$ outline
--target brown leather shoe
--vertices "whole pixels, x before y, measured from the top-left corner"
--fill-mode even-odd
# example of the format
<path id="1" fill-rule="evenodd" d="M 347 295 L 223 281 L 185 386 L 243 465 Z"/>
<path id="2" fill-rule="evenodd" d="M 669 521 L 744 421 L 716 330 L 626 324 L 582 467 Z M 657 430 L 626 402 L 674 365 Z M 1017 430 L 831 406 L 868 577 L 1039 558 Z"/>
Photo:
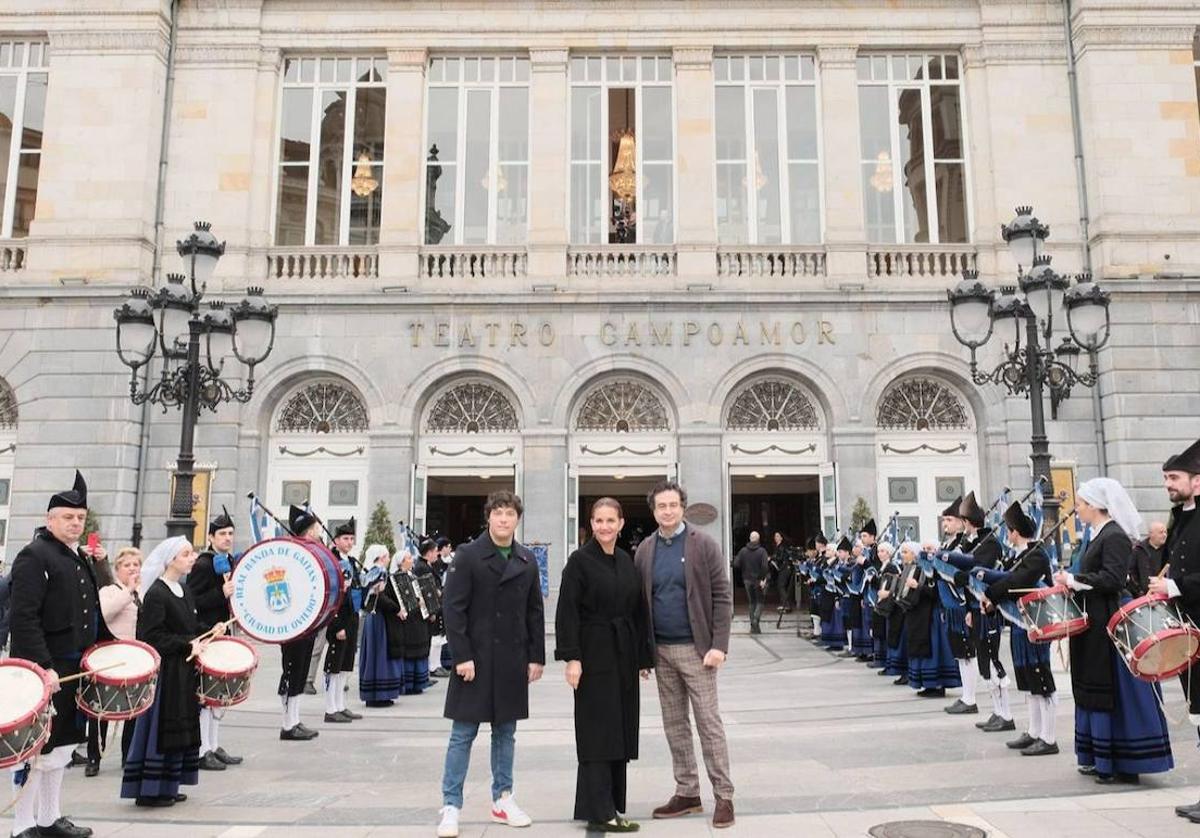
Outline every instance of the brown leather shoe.
<path id="1" fill-rule="evenodd" d="M 674 794 L 667 803 L 653 810 L 652 817 L 656 819 L 672 818 L 704 811 L 700 797 L 685 797 Z"/>
<path id="2" fill-rule="evenodd" d="M 728 800 L 717 797 L 715 800 L 715 809 L 712 823 L 714 828 L 724 828 L 732 826 L 735 822 L 734 809 L 732 800 Z"/>

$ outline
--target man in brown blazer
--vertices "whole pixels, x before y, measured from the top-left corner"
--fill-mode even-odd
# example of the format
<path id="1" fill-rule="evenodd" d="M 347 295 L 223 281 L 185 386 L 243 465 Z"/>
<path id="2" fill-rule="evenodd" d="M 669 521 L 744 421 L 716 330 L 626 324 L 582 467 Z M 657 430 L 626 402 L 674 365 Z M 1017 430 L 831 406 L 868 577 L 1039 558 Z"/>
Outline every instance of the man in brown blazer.
<path id="1" fill-rule="evenodd" d="M 648 493 L 648 502 L 659 528 L 636 549 L 635 563 L 641 575 L 650 618 L 650 641 L 655 654 L 656 678 L 665 731 L 672 757 L 676 789 L 669 801 L 653 811 L 654 818 L 670 818 L 703 811 L 697 766 L 688 713 L 689 700 L 692 707 L 706 769 L 716 797 L 713 826 L 719 828 L 734 825 L 733 791 L 725 732 L 720 715 L 717 688 L 717 671 L 724 662 L 728 651 L 732 610 L 732 593 L 725 560 L 717 543 L 710 536 L 684 523 L 683 514 L 687 504 L 687 492 L 675 481 L 662 481 Z"/>

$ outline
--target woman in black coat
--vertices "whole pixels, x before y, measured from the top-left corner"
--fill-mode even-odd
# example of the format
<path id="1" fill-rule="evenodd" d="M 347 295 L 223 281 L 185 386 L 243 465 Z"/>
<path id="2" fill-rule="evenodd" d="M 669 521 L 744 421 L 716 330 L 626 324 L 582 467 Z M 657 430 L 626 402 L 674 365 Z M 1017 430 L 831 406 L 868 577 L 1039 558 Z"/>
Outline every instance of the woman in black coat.
<path id="1" fill-rule="evenodd" d="M 1097 478 L 1081 484 L 1076 493 L 1079 519 L 1092 528 L 1093 536 L 1075 574 L 1061 571 L 1055 575 L 1056 583 L 1069 586 L 1090 619 L 1088 630 L 1070 639 L 1071 678 L 1075 704 L 1075 749 L 1080 773 L 1096 776 L 1098 783 L 1137 783 L 1139 774 L 1166 772 L 1174 766 L 1165 718 L 1159 703 L 1158 687 L 1133 678 L 1107 634 L 1107 624 L 1120 605 L 1125 589 L 1133 543 L 1141 518 L 1124 488 L 1111 478 Z"/>
<path id="2" fill-rule="evenodd" d="M 578 766 L 574 818 L 588 822 L 589 828 L 618 833 L 636 831 L 639 825 L 625 818 L 627 763 L 638 757 L 639 703 L 638 673 L 652 668 L 642 584 L 631 557 L 615 543 L 624 524 L 620 502 L 606 497 L 594 503 L 591 512 L 592 539 L 569 557 L 562 576 L 556 619 L 556 659 L 566 661 L 566 682 L 574 689 L 575 725 Z"/>
<path id="3" fill-rule="evenodd" d="M 196 697 L 197 671 L 189 656 L 199 653 L 205 644 L 195 639 L 199 632 L 195 600 L 189 588 L 180 581 L 194 566 L 197 554 L 185 537 L 174 537 L 160 544 L 147 560 L 142 579 L 144 593 L 137 623 L 137 639 L 152 646 L 161 657 L 155 698 L 150 710 L 138 717 L 124 772 L 120 797 L 134 798 L 137 806 L 170 807 L 187 798 L 179 792 L 180 785 L 198 784 L 200 735 L 198 702 Z"/>
<path id="4" fill-rule="evenodd" d="M 428 661 L 431 645 L 430 623 L 422 615 L 418 596 L 414 589 L 413 557 L 406 551 L 401 554 L 398 568 L 380 592 L 377 610 L 385 614 L 389 658 L 402 661 L 403 680 L 401 694 L 419 695 L 434 684 L 430 681 Z"/>

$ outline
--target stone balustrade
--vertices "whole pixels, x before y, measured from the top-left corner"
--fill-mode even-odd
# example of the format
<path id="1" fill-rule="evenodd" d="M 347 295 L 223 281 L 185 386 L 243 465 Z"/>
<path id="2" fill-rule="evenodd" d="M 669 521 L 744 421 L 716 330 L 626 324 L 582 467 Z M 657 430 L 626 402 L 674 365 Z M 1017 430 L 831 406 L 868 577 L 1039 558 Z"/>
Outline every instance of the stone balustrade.
<path id="1" fill-rule="evenodd" d="M 609 245 L 605 246 L 570 246 L 567 252 L 567 276 L 594 277 L 672 276 L 676 271 L 676 256 L 673 246 L 651 245 Z"/>
<path id="2" fill-rule="evenodd" d="M 317 247 L 273 248 L 266 255 L 268 280 L 330 279 L 372 279 L 377 277 L 379 272 L 379 259 L 375 248 L 371 246 L 329 248 Z"/>
<path id="3" fill-rule="evenodd" d="M 976 270 L 976 249 L 970 245 L 946 245 L 914 244 L 910 245 L 880 246 L 876 245 L 869 246 L 866 254 L 867 274 L 870 279 L 895 277 L 906 278 L 961 278 L 963 270 Z"/>
<path id="4" fill-rule="evenodd" d="M 720 247 L 716 255 L 718 277 L 760 277 L 779 278 L 820 277 L 826 275 L 826 255 L 824 249 L 818 246 L 749 246 Z"/>
<path id="5" fill-rule="evenodd" d="M 464 278 L 471 279 L 524 277 L 527 273 L 528 260 L 526 250 L 520 246 L 457 246 L 453 247 L 427 247 L 422 249 L 419 255 L 418 275 L 422 278 Z"/>
<path id="6" fill-rule="evenodd" d="M 25 266 L 26 258 L 26 247 L 23 242 L 15 241 L 0 242 L 0 272 L 14 272 L 22 270 Z"/>

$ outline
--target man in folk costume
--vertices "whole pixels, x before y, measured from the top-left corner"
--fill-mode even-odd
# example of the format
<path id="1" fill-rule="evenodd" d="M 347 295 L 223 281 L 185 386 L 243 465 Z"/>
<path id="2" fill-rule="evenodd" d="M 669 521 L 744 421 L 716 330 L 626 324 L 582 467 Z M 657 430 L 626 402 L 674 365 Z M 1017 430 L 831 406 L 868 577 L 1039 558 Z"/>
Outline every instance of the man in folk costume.
<path id="1" fill-rule="evenodd" d="M 1185 613 L 1194 622 L 1200 622 L 1200 514 L 1197 510 L 1197 502 L 1200 497 L 1200 439 L 1181 453 L 1170 457 L 1163 465 L 1164 482 L 1169 498 L 1173 505 L 1169 518 L 1167 539 L 1164 550 L 1164 561 L 1170 565 L 1166 578 L 1152 578 L 1149 583 L 1149 593 L 1167 595 L 1178 602 Z M 1188 706 L 1189 721 L 1200 731 L 1200 663 L 1182 672 L 1180 678 Z M 1200 802 L 1175 808 L 1178 814 L 1200 824 Z"/>
<path id="2" fill-rule="evenodd" d="M 300 723 L 300 697 L 305 691 L 306 677 L 316 638 L 322 632 L 316 632 L 281 644 L 282 668 L 278 691 L 283 703 L 283 719 L 279 739 L 287 741 L 304 741 L 316 738 L 319 734 Z M 319 542 L 320 522 L 310 510 L 292 505 L 289 509 L 289 529 L 298 538 Z"/>
<path id="3" fill-rule="evenodd" d="M 1000 648 L 1003 631 L 1003 618 L 995 614 L 987 615 L 982 613 L 972 600 L 966 619 L 974 641 L 979 677 L 987 684 L 992 700 L 993 712 L 987 720 L 975 725 L 985 732 L 1015 731 L 1015 723 L 1010 709 L 1007 673 L 1000 659 Z M 963 523 L 963 536 L 957 548 L 962 552 L 970 553 L 975 568 L 996 569 L 1001 557 L 1001 546 L 985 523 L 986 516 L 972 490 L 959 505 L 959 516 Z"/>
<path id="4" fill-rule="evenodd" d="M 354 669 L 359 630 L 359 614 L 364 598 L 361 568 L 357 561 L 350 553 L 356 539 L 356 520 L 352 517 L 334 529 L 334 552 L 341 566 L 344 595 L 339 610 L 324 633 L 327 641 L 324 669 L 327 679 L 325 687 L 325 722 L 346 723 L 363 717 L 346 709 L 346 691 L 351 673 Z"/>
<path id="5" fill-rule="evenodd" d="M 978 671 L 975 661 L 975 643 L 967 620 L 968 609 L 965 597 L 963 603 L 947 607 L 943 600 L 943 608 L 946 618 L 951 650 L 958 665 L 962 684 L 962 696 L 946 708 L 945 712 L 953 715 L 978 713 L 977 697 Z M 966 535 L 964 531 L 965 524 L 958 512 L 964 498 L 960 496 L 941 512 L 940 520 L 943 537 L 941 550 L 958 550 Z M 939 585 L 948 584 L 942 580 Z"/>
<path id="6" fill-rule="evenodd" d="M 356 563 L 351 554 L 356 542 L 356 526 L 353 516 L 349 521 L 335 528 L 331 549 L 338 558 L 343 561 L 349 559 L 352 565 Z M 326 632 L 320 632 L 315 639 L 312 653 L 309 663 L 304 690 L 305 694 L 315 695 L 317 691 L 316 686 L 317 671 L 327 647 L 328 640 Z"/>
<path id="7" fill-rule="evenodd" d="M 57 838 L 87 838 L 93 830 L 77 826 L 61 814 L 60 797 L 65 770 L 75 745 L 86 741 L 86 729 L 75 703 L 80 681 L 60 683 L 58 678 L 79 674 L 82 653 L 99 640 L 112 639 L 99 607 L 98 587 L 93 568 L 94 561 L 104 557 L 103 547 L 79 549 L 87 514 L 87 485 L 77 470 L 73 489 L 53 495 L 49 502 L 45 526 L 37 529 L 33 540 L 16 555 L 11 572 L 11 656 L 33 662 L 46 670 L 53 682 L 53 716 L 50 736 L 40 755 L 14 770 L 14 786 L 23 786 L 14 805 L 13 835 L 19 838 L 50 836 Z"/>
<path id="8" fill-rule="evenodd" d="M 201 632 L 208 632 L 214 625 L 230 620 L 229 598 L 233 590 L 232 573 L 232 552 L 235 528 L 227 509 L 222 505 L 222 513 L 210 521 L 208 528 L 207 547 L 198 557 L 191 571 L 187 574 L 186 583 L 196 601 L 198 625 Z M 205 705 L 200 708 L 201 755 L 199 766 L 201 770 L 225 770 L 226 766 L 241 764 L 243 757 L 230 755 L 220 744 L 219 734 L 220 718 L 212 708 Z"/>

